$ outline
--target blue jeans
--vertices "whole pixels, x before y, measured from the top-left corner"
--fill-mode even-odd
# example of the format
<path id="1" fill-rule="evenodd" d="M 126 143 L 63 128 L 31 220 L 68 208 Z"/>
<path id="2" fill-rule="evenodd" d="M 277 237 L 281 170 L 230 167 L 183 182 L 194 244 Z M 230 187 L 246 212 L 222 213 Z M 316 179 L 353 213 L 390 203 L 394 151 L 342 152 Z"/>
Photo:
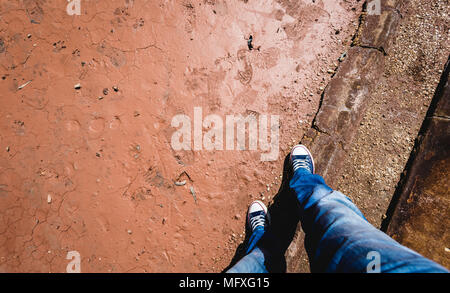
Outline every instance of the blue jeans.
<path id="1" fill-rule="evenodd" d="M 398 273 L 419 273 L 432 272 L 449 273 L 445 268 L 398 243 L 381 231 L 372 226 L 348 197 L 328 187 L 321 176 L 316 174 L 312 174 L 300 168 L 294 174 L 289 185 L 294 190 L 300 205 L 300 219 L 305 235 L 305 247 L 309 257 L 311 272 L 334 272 L 357 273 L 375 272 Z M 252 233 L 248 243 L 247 254 L 226 273 L 264 273 L 272 271 L 273 264 L 279 261 L 282 256 L 278 250 L 276 242 L 269 231 L 259 230 Z"/>

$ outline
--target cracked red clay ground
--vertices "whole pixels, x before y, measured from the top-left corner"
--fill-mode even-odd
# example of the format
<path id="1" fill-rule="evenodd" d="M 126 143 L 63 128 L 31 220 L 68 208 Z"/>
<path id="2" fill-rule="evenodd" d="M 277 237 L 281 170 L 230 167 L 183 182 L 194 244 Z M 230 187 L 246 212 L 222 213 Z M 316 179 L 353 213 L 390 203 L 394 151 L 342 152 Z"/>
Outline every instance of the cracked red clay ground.
<path id="1" fill-rule="evenodd" d="M 269 203 L 279 186 L 283 160 L 293 143 L 300 140 L 317 110 L 321 92 L 330 79 L 328 70 L 336 67 L 338 59 L 350 44 L 361 8 L 360 1 L 235 1 L 233 5 L 224 1 L 81 1 L 81 16 L 67 16 L 65 2 L 36 0 L 12 1 L 0 0 L 0 272 L 66 272 L 68 251 L 76 250 L 81 254 L 81 272 L 218 272 L 228 265 L 238 244 L 242 241 L 247 206 L 256 197 Z M 172 118 L 179 113 L 193 118 L 194 107 L 201 107 L 204 115 L 252 114 L 280 115 L 280 159 L 272 162 L 260 162 L 260 151 L 175 151 L 171 146 Z M 254 50 L 248 50 L 247 40 L 252 34 Z M 178 180 L 187 181 L 182 187 L 173 183 Z"/>

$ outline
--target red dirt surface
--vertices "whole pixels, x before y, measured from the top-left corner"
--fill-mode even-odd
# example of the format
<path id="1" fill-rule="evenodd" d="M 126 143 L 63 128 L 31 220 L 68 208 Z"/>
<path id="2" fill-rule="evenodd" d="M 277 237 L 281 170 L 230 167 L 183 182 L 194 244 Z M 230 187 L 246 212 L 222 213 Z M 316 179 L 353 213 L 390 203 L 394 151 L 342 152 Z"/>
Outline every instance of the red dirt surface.
<path id="1" fill-rule="evenodd" d="M 320 95 L 341 55 L 349 45 L 361 8 L 360 1 L 317 0 L 313 1 L 111 1 L 81 0 L 81 15 L 67 15 L 65 1 L 27 0 L 20 1 L 0 0 L 0 272 L 66 272 L 68 251 L 77 251 L 81 254 L 81 272 L 219 272 L 227 266 L 243 236 L 247 206 L 254 198 L 269 202 L 278 189 L 284 156 L 309 127 L 318 107 Z M 175 151 L 171 145 L 171 136 L 177 129 L 171 126 L 172 118 L 179 113 L 193 117 L 194 107 L 201 107 L 204 115 L 215 114 L 225 119 L 225 115 L 280 115 L 279 159 L 271 162 L 260 162 L 261 151 L 236 151 L 221 150 Z M 254 48 L 250 51 L 246 42 L 251 34 Z M 184 180 L 186 184 L 178 187 L 174 182 Z"/>

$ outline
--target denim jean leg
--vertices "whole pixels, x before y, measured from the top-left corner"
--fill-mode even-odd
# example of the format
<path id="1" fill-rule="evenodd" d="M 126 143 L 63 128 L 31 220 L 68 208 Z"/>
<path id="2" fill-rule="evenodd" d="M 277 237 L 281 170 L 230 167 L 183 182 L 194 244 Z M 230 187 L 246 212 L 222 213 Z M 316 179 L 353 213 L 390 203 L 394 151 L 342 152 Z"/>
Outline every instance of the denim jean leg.
<path id="1" fill-rule="evenodd" d="M 269 273 L 265 265 L 265 257 L 264 253 L 260 248 L 256 246 L 250 253 L 245 256 L 231 268 L 225 273 Z"/>
<path id="2" fill-rule="evenodd" d="M 285 271 L 285 262 L 283 253 L 278 240 L 269 228 L 268 230 L 264 230 L 262 227 L 258 227 L 252 234 L 249 239 L 246 249 L 246 256 L 244 257 L 234 266 L 227 272 L 229 273 L 233 272 L 238 273 L 256 273 L 279 272 Z"/>
<path id="3" fill-rule="evenodd" d="M 259 226 L 253 231 L 253 232 L 250 237 L 247 245 L 245 254 L 249 254 L 255 247 L 258 242 L 264 234 L 265 233 L 265 229 L 263 227 Z"/>
<path id="4" fill-rule="evenodd" d="M 370 224 L 350 199 L 338 191 L 334 191 L 326 185 L 322 177 L 302 170 L 296 170 L 289 185 L 296 193 L 300 206 L 300 219 L 305 235 L 305 247 L 309 256 L 311 272 L 355 272 L 362 273 L 369 272 L 373 261 L 379 260 L 379 264 L 374 271 L 385 272 L 448 272 L 445 268 L 429 260 L 417 253 L 401 245 L 384 233 Z M 378 256 L 377 260 L 373 256 Z"/>

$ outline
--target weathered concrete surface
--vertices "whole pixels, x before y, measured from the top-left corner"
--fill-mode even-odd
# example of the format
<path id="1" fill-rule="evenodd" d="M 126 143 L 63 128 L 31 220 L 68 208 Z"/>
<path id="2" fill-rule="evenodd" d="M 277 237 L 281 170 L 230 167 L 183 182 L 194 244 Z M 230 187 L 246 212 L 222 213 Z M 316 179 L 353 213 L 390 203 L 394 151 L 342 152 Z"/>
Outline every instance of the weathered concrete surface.
<path id="1" fill-rule="evenodd" d="M 364 12 L 360 18 L 360 24 L 353 41 L 353 46 L 347 51 L 347 57 L 338 68 L 336 74 L 325 89 L 322 99 L 322 103 L 311 128 L 302 139 L 302 143 L 308 146 L 316 158 L 316 172 L 324 176 L 328 183 L 332 186 L 335 179 L 341 175 L 341 167 L 346 155 L 345 147 L 350 144 L 363 116 L 370 93 L 382 74 L 384 66 L 384 52 L 389 45 L 388 41 L 394 32 L 399 17 L 388 16 L 398 13 L 392 9 L 383 11 L 383 17 L 368 15 Z M 293 242 L 287 251 L 287 270 L 294 272 L 307 272 L 309 268 L 306 252 L 303 248 L 304 235 L 299 225 Z M 376 49 L 375 45 L 383 44 L 383 50 Z M 364 43 L 364 47 L 360 44 Z"/>
<path id="2" fill-rule="evenodd" d="M 381 1 L 380 15 L 376 15 L 373 9 L 371 13 L 370 5 L 366 8 L 366 12 L 361 15 L 361 26 L 355 37 L 353 44 L 361 47 L 378 49 L 383 52 L 389 45 L 392 40 L 392 36 L 395 32 L 398 23 L 401 18 L 401 14 L 399 13 L 399 9 L 404 1 L 400 0 L 389 0 L 387 1 Z"/>
<path id="3" fill-rule="evenodd" d="M 384 1 L 381 15 L 361 14 L 360 26 L 354 37 L 353 46 L 349 49 L 347 58 L 337 69 L 336 74 L 324 91 L 321 106 L 311 128 L 300 141 L 311 149 L 317 164 L 317 172 L 325 177 L 328 184 L 335 189 L 343 192 L 352 199 L 373 225 L 379 227 L 383 219 L 411 151 L 435 89 L 449 49 L 447 32 L 448 24 L 446 13 L 449 8 L 448 2 L 435 0 L 431 1 L 417 0 L 413 1 Z M 308 260 L 303 244 L 304 236 L 299 224 L 292 243 L 286 252 L 287 270 L 291 272 L 309 272 Z"/>
<path id="4" fill-rule="evenodd" d="M 319 156 L 317 171 L 327 178 L 329 184 L 333 184 L 334 180 L 340 173 L 340 165 L 342 164 L 346 146 L 350 143 L 362 119 L 372 92 L 384 71 L 384 55 L 388 49 L 400 17 L 398 12 L 393 7 L 397 7 L 401 1 L 393 1 L 389 7 L 383 4 L 381 15 L 368 15 L 365 11 L 360 17 L 361 24 L 353 39 L 353 46 L 347 52 L 348 57 L 338 68 L 336 76 L 329 83 L 324 92 L 321 107 L 310 130 L 304 137 L 302 142 L 310 147 L 314 154 Z"/>
<path id="5" fill-rule="evenodd" d="M 421 138 L 413 160 L 405 178 L 405 182 L 400 191 L 397 204 L 387 230 L 388 234 L 401 243 L 415 250 L 425 256 L 449 268 L 450 264 L 449 251 L 450 236 L 449 229 L 450 199 L 449 194 L 450 184 L 450 87 L 448 80 L 449 68 L 448 64 L 441 80 L 441 86 L 437 89 L 435 98 L 436 102 L 436 110 L 428 115 L 423 127 L 424 134 Z"/>
<path id="6" fill-rule="evenodd" d="M 382 69 L 383 57 L 381 53 L 375 50 L 369 50 L 358 47 L 352 47 L 348 53 L 348 58 L 340 67 L 336 76 L 329 84 L 325 90 L 323 98 L 323 102 L 314 122 L 313 128 L 308 131 L 302 142 L 310 147 L 313 153 L 320 158 L 317 163 L 317 171 L 324 176 L 331 182 L 339 173 L 339 166 L 342 161 L 342 156 L 345 155 L 344 149 L 346 144 L 350 142 L 361 120 L 367 104 L 366 100 L 371 89 L 381 75 Z"/>
<path id="7" fill-rule="evenodd" d="M 448 32 L 448 17 L 449 5 L 448 1 L 426 1 L 417 0 L 404 2 L 397 11 L 402 17 L 397 27 L 397 31 L 386 49 L 383 73 L 367 100 L 367 109 L 351 144 L 346 145 L 347 155 L 341 169 L 341 176 L 336 177 L 332 186 L 348 195 L 364 213 L 367 219 L 374 225 L 379 227 L 407 162 L 437 85 L 449 51 Z"/>

